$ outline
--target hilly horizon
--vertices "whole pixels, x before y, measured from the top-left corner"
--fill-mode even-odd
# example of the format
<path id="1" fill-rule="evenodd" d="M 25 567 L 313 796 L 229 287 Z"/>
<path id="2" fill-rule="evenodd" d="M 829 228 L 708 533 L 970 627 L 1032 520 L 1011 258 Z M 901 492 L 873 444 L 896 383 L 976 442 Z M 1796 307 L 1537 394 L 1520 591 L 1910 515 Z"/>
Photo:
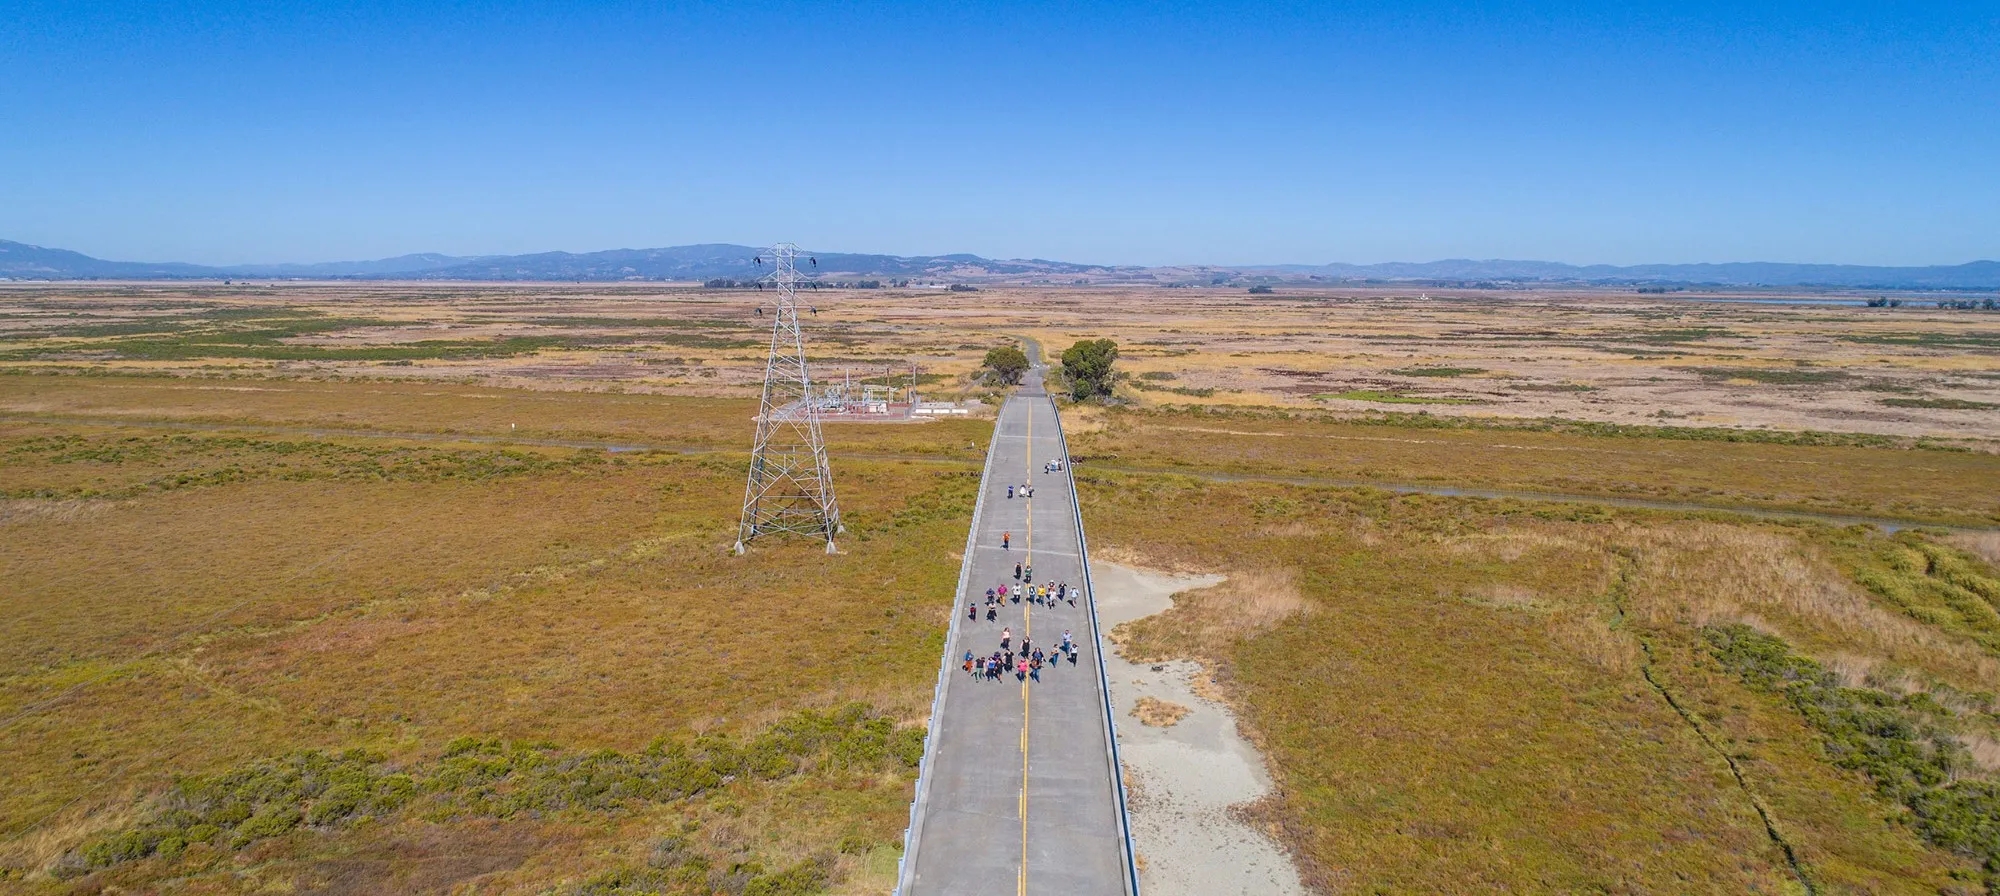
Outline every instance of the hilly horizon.
<path id="1" fill-rule="evenodd" d="M 1152 266 L 1088 264 L 1038 259 L 991 259 L 969 253 L 923 256 L 814 251 L 811 270 L 825 277 L 885 277 L 946 282 L 1084 285 L 1095 284 L 1210 286 L 1289 282 L 1397 282 L 1466 285 L 1536 283 L 1627 285 L 1804 286 L 1895 289 L 2000 290 L 2000 261 L 1979 260 L 1957 265 L 1883 266 L 1765 262 L 1617 265 L 1576 265 L 1548 261 L 1448 259 L 1429 262 Z M 216 266 L 174 262 L 131 262 L 100 259 L 75 251 L 0 240 L 0 279 L 21 280 L 166 279 L 400 279 L 486 281 L 695 281 L 754 278 L 760 270 L 752 260 L 765 249 L 733 244 L 699 244 L 661 248 L 471 256 L 417 253 L 373 260 Z"/>

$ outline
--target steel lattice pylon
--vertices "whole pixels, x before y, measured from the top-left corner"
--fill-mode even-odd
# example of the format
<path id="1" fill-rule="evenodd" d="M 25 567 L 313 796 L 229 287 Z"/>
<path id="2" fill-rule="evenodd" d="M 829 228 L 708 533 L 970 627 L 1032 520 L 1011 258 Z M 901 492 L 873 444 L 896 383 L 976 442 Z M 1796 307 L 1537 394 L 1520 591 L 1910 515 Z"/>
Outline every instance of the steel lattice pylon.
<path id="1" fill-rule="evenodd" d="M 748 542 L 763 534 L 785 532 L 824 538 L 828 554 L 835 552 L 834 536 L 842 530 L 821 428 L 819 405 L 814 399 L 798 316 L 797 286 L 806 280 L 795 268 L 798 246 L 784 242 L 770 250 L 775 271 L 764 280 L 774 285 L 777 298 L 757 429 L 735 550 L 742 554 Z"/>

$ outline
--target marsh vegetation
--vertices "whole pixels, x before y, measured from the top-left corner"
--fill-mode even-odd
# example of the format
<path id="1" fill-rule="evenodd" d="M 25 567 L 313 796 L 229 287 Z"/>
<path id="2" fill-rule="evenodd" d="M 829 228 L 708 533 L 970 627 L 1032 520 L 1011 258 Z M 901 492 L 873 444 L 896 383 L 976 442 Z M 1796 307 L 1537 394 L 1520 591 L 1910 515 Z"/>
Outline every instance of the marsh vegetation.
<path id="1" fill-rule="evenodd" d="M 846 430 L 838 468 L 849 535 L 838 558 L 780 542 L 738 559 L 726 554 L 743 476 L 735 452 L 624 451 L 467 442 L 447 429 L 506 432 L 508 419 L 539 419 L 550 433 L 659 438 L 718 447 L 752 412 L 745 402 L 449 387 L 402 391 L 379 383 L 261 383 L 255 392 L 174 391 L 213 380 L 40 376 L 4 378 L 15 400 L 68 401 L 91 421 L 13 414 L 0 423 L 0 574 L 9 583 L 0 635 L 11 646 L 0 669 L 0 879 L 34 893 L 158 884 L 229 893 L 280 886 L 334 893 L 437 888 L 468 882 L 499 890 L 611 892 L 615 880 L 650 881 L 651 892 L 811 892 L 877 889 L 894 866 L 951 582 L 985 435 L 978 421 Z M 177 432 L 119 422 L 201 418 L 216 428 Z M 259 426 L 348 430 L 347 436 L 260 432 Z"/>
<path id="2" fill-rule="evenodd" d="M 1331 891 L 1769 891 L 1976 892 L 1986 889 L 2000 657 L 1981 634 L 1995 572 L 1973 556 L 1921 532 L 1891 537 L 1859 528 L 1696 519 L 1649 512 L 1151 475 L 1095 473 L 1084 480 L 1085 513 L 1097 541 L 1160 567 L 1229 573 L 1225 585 L 1180 595 L 1174 608 L 1118 632 L 1129 659 L 1200 659 L 1270 758 L 1279 794 L 1251 810 L 1302 856 L 1310 883 Z"/>
<path id="3" fill-rule="evenodd" d="M 827 427 L 847 526 L 840 556 L 784 544 L 728 557 L 766 323 L 744 290 L 616 284 L 247 287 L 94 285 L 0 288 L 0 644 L 0 886 L 28 893 L 476 890 L 568 894 L 881 892 L 892 875 L 988 421 Z M 993 394 L 981 371 L 996 344 L 1116 341 L 1116 363 L 1065 416 L 1092 541 L 1138 562 L 1228 577 L 1117 633 L 1131 658 L 1196 658 L 1270 758 L 1278 792 L 1248 814 L 1295 849 L 1315 886 L 1341 891 L 1978 892 L 1992 887 L 2000 742 L 2000 491 L 1994 325 L 1933 310 L 1687 304 L 1677 298 L 1288 289 L 1285 293 L 1023 289 L 917 293 L 891 285 L 830 298 L 814 324 L 816 369 L 948 396 Z M 1401 494 L 1369 486 L 1411 485 L 1460 494 Z M 1181 707 L 1166 703 L 1139 720 L 1167 724 Z"/>

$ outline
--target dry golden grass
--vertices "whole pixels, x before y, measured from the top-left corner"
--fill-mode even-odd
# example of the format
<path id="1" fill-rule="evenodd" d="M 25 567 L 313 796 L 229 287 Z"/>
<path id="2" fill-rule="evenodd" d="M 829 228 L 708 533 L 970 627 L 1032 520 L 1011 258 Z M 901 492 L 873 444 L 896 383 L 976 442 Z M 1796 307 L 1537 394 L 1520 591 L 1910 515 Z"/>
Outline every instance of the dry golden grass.
<path id="1" fill-rule="evenodd" d="M 1735 304 L 1649 298 L 1613 290 L 1505 291 L 1290 287 L 1277 296 L 1249 297 L 1236 289 L 992 287 L 973 293 L 891 289 L 822 292 L 807 326 L 822 376 L 922 365 L 937 394 L 984 393 L 970 378 L 986 349 L 1016 335 L 1037 338 L 1052 355 L 1075 339 L 1109 337 L 1121 344 L 1121 369 L 1173 378 L 1131 381 L 1120 392 L 1140 404 L 1277 407 L 1347 412 L 1426 407 L 1368 399 L 1462 402 L 1432 408 L 1458 415 L 1924 435 L 1994 440 L 2000 418 L 1981 410 L 1888 405 L 1885 395 L 2000 402 L 2000 385 L 1990 375 L 2000 327 L 1985 316 L 1925 309 Z M 765 319 L 753 316 L 759 293 L 665 284 L 349 284 L 217 288 L 207 285 L 0 284 L 0 367 L 83 366 L 146 372 L 218 372 L 479 382 L 561 391 L 584 389 L 669 390 L 678 395 L 746 396 L 760 380 Z M 207 352 L 186 337 L 224 324 L 276 333 L 269 350 Z M 488 357 L 421 350 L 424 340 L 464 349 L 508 341 L 519 348 Z M 255 324 L 258 315 L 303 312 L 347 321 L 328 330 L 309 320 Z M 1456 376 L 1412 375 L 1424 369 L 1456 368 Z M 1738 369 L 1770 381 L 1719 375 Z M 1821 380 L 1795 383 L 1801 370 Z"/>
<path id="2" fill-rule="evenodd" d="M 1778 634 L 1816 654 L 1842 657 L 1847 666 L 1865 672 L 1880 663 L 1921 670 L 1963 691 L 2000 692 L 2000 659 L 1971 640 L 1919 622 L 1872 597 L 1831 563 L 1824 547 L 1779 530 L 1698 522 L 1650 526 L 1622 534 L 1616 542 L 1638 549 L 1640 573 L 1633 582 L 1634 617 L 1651 626 L 1686 628 L 1741 621 Z"/>
<path id="3" fill-rule="evenodd" d="M 1178 596 L 1174 609 L 1119 629 L 1129 657 L 1203 659 L 1271 762 L 1279 793 L 1258 814 L 1298 854 L 1312 883 L 1333 891 L 1459 891 L 1788 892 L 1799 883 L 1754 808 L 1764 804 L 1821 892 L 1948 893 L 1964 862 L 1922 843 L 1867 781 L 1827 763 L 1815 734 L 1794 711 L 1719 671 L 1700 644 L 1697 626 L 1714 620 L 1755 619 L 1815 653 L 1842 656 L 1857 675 L 1912 669 L 1912 686 L 1977 689 L 1992 678 L 1991 658 L 1968 638 L 1933 629 L 1873 602 L 1846 577 L 1810 528 L 1679 520 L 1672 516 L 1252 483 L 1204 483 L 1176 477 L 1090 474 L 1081 482 L 1093 538 L 1129 558 L 1180 569 L 1227 570 L 1251 556 L 1293 584 L 1304 609 L 1263 625 L 1225 625 L 1227 603 L 1205 599 L 1229 586 Z M 1662 697 L 1667 692 L 1703 719 L 1699 731 Z M 1724 754 L 1741 765 L 1750 787 L 1737 785 Z"/>
<path id="4" fill-rule="evenodd" d="M 674 397 L 670 404 L 651 394 L 530 390 L 455 383 L 363 382 L 291 379 L 251 380 L 161 377 L 22 375 L 0 377 L 0 422 L 23 424 L 55 417 L 63 426 L 83 422 L 115 426 L 122 423 L 191 424 L 185 431 L 201 432 L 197 427 L 269 428 L 274 435 L 322 439 L 352 432 L 431 437 L 471 436 L 482 439 L 559 440 L 638 447 L 748 451 L 756 398 Z M 936 420 L 902 425 L 830 424 L 824 428 L 831 449 L 848 453 L 907 454 L 982 462 L 989 421 Z"/>
<path id="5" fill-rule="evenodd" d="M 629 751 L 703 730 L 751 731 L 792 712 L 863 700 L 900 719 L 923 720 L 957 565 L 945 558 L 961 542 L 978 472 L 967 464 L 856 459 L 879 437 L 878 454 L 945 455 L 973 424 L 869 428 L 832 457 L 849 533 L 833 558 L 806 544 L 773 542 L 739 558 L 728 554 L 743 480 L 739 454 L 609 454 L 567 449 L 126 429 L 13 420 L 0 427 L 0 481 L 8 491 L 53 493 L 0 503 L 0 643 L 0 836 L 0 869 L 33 892 L 62 890 L 43 871 L 91 835 L 130 824 L 139 801 L 178 775 L 208 773 L 294 750 L 369 747 L 400 761 L 435 755 L 451 737 L 475 735 Z M 488 865 L 441 865 L 397 844 L 419 829 L 286 840 L 242 875 L 226 860 L 187 879 L 205 893 L 341 884 L 353 893 L 404 887 L 359 868 L 398 868 L 396 880 L 532 892 L 626 861 L 665 821 L 642 815 L 565 818 L 483 833 L 448 825 L 434 835 L 437 851 L 487 850 Z M 905 776 L 853 791 L 771 784 L 734 792 L 704 811 L 729 811 L 742 854 L 778 858 L 858 843 L 834 863 L 859 881 L 877 881 L 902 827 L 910 782 Z M 434 408 L 443 420 L 542 404 L 543 394 L 449 388 L 400 406 L 375 383 L 324 383 L 265 413 L 325 426 L 338 410 L 316 417 L 313 394 L 398 427 Z M 599 395 L 571 420 L 624 412 L 655 421 L 664 438 L 693 437 L 743 413 L 712 414 L 702 402 Z M 145 890 L 172 866 L 137 863 L 102 882 Z M 115 405 L 121 380 L 110 378 L 92 400 L 108 416 L 142 409 Z M 160 395 L 146 382 L 124 395 Z"/>
<path id="6" fill-rule="evenodd" d="M 1719 670 L 1694 634 L 1702 624 L 1740 620 L 1782 636 L 1850 680 L 1984 713 L 1999 685 L 1991 620 L 1967 608 L 1890 606 L 1851 578 L 1915 551 L 1868 536 L 1590 508 L 1100 472 L 1110 463 L 1217 474 L 1399 482 L 1993 524 L 1995 454 L 1744 442 L 1468 427 L 1441 414 L 1868 433 L 1993 440 L 1992 414 L 1882 405 L 1882 393 L 1992 401 L 1991 329 L 1984 322 L 1920 311 L 1695 305 L 1603 295 L 1447 295 L 1443 301 L 1335 289 L 1262 301 L 1215 291 L 996 289 L 970 295 L 888 292 L 835 295 L 812 324 L 819 371 L 921 363 L 941 394 L 979 392 L 968 377 L 987 346 L 1024 334 L 1057 351 L 1074 338 L 1117 338 L 1124 371 L 1167 375 L 1120 388 L 1142 411 L 1079 408 L 1065 416 L 1076 450 L 1099 554 L 1230 578 L 1116 634 L 1131 656 L 1202 659 L 1201 693 L 1228 698 L 1272 762 L 1279 793 L 1253 813 L 1295 849 L 1318 887 L 1340 891 L 1784 892 L 1798 883 L 1754 808 L 1763 805 L 1822 892 L 1949 892 L 1964 863 L 1926 848 L 1858 776 L 1831 767 L 1798 714 Z M 661 735 L 757 728 L 795 709 L 859 699 L 916 722 L 928 692 L 985 423 L 828 428 L 852 536 L 835 559 L 796 545 L 725 557 L 761 356 L 753 295 L 656 285 L 348 285 L 276 290 L 104 286 L 0 287 L 0 417 L 0 577 L 26 596 L 1 607 L 0 700 L 0 882 L 31 891 L 60 891 L 41 869 L 94 833 L 122 826 L 171 775 L 215 770 L 292 749 L 363 746 L 412 760 L 465 733 L 632 750 Z M 696 823 L 701 850 L 727 863 L 826 853 L 841 893 L 880 892 L 891 878 L 909 782 L 737 782 L 717 799 L 629 813 L 502 823 L 405 823 L 271 842 L 177 880 L 181 892 L 460 890 L 542 892 L 603 869 L 639 865 L 654 837 Z M 1469 400 L 1396 425 L 1340 419 L 1373 406 L 1320 393 Z M 210 328 L 295 327 L 244 351 L 173 330 L 176 316 Z M 473 439 L 662 445 L 719 454 L 617 456 Z M 150 860 L 84 883 L 144 892 L 183 872 Z M 143 340 L 73 325 L 163 325 Z M 1989 765 L 2000 731 L 1961 735 Z M 1953 543 L 1993 560 L 1995 541 L 1966 534 Z M 1249 409 L 1197 415 L 1165 404 Z M 1398 371 L 1465 367 L 1447 378 Z"/>
<path id="7" fill-rule="evenodd" d="M 1990 772 L 2000 770 L 2000 740 L 1987 735 L 1969 735 L 1961 738 L 1974 760 L 1984 769 Z"/>
<path id="8" fill-rule="evenodd" d="M 1296 570 L 1285 568 L 1254 568 L 1227 572 L 1222 582 L 1208 587 L 1179 592 L 1174 597 L 1174 609 L 1178 622 L 1174 630 L 1183 640 L 1176 646 L 1175 655 L 1208 660 L 1211 654 L 1244 637 L 1253 635 L 1310 609 L 1299 589 Z M 1151 662 L 1167 658 L 1143 633 L 1149 626 L 1144 618 L 1119 627 L 1112 636 L 1127 659 L 1134 662 Z M 1113 551 L 1107 558 L 1131 555 Z"/>
<path id="9" fill-rule="evenodd" d="M 2000 532 L 1968 532 L 1952 534 L 1947 540 L 1956 546 L 1979 556 L 1989 563 L 2000 565 Z"/>
<path id="10" fill-rule="evenodd" d="M 1173 726 L 1192 711 L 1186 706 L 1150 696 L 1142 696 L 1129 713 L 1144 725 L 1163 728 Z"/>
<path id="11" fill-rule="evenodd" d="M 1886 516 L 1978 526 L 2000 525 L 2000 493 L 1984 485 L 2000 479 L 2000 454 L 1718 441 L 1636 436 L 1611 438 L 1571 432 L 1449 427 L 1410 421 L 1409 425 L 1371 424 L 1308 416 L 1124 411 L 1107 414 L 1108 427 L 1070 440 L 1080 464 L 1127 470 L 1305 478 L 1572 495 L 1867 516 Z"/>

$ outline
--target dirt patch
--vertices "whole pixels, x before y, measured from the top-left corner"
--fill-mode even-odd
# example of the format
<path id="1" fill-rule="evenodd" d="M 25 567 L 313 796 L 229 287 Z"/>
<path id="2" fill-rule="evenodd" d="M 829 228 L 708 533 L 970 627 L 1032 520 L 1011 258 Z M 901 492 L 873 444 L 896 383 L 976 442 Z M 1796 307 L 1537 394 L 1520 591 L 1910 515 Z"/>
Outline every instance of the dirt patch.
<path id="1" fill-rule="evenodd" d="M 1133 836 L 1141 864 L 1141 887 L 1151 896 L 1210 896 L 1214 894 L 1305 894 L 1298 872 L 1283 849 L 1263 829 L 1246 822 L 1249 807 L 1272 791 L 1263 758 L 1239 731 L 1233 714 L 1218 698 L 1203 669 L 1195 662 L 1133 663 L 1114 653 L 1106 657 L 1115 708 L 1143 723 L 1119 727 L 1118 736 L 1125 774 L 1130 786 Z M 1227 586 L 1220 576 L 1177 575 L 1094 560 L 1092 570 L 1102 624 L 1109 628 L 1166 610 L 1176 603 L 1174 595 L 1194 588 L 1209 596 Z M 1273 604 L 1252 609 L 1241 617 L 1253 621 L 1298 610 Z"/>

